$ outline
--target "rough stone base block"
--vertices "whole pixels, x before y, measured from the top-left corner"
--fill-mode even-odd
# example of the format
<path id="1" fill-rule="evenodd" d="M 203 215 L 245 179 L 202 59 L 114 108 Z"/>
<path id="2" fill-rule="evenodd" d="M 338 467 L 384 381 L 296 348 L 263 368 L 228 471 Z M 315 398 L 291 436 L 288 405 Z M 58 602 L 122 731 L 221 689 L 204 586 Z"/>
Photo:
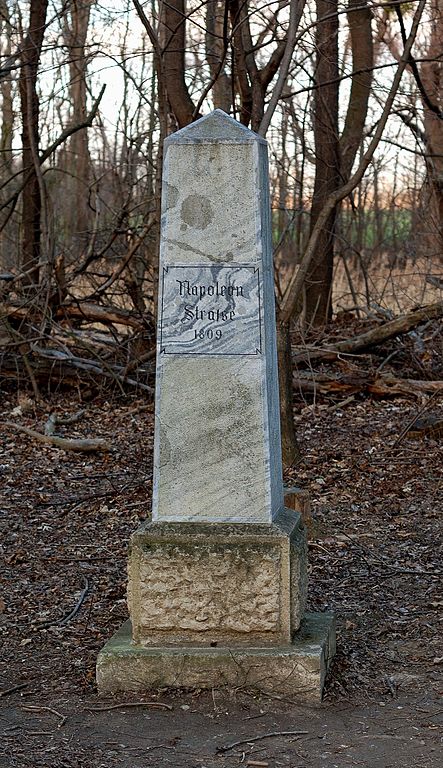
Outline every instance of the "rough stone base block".
<path id="1" fill-rule="evenodd" d="M 195 688 L 207 689 L 225 687 L 239 687 L 254 688 L 264 692 L 297 697 L 301 702 L 320 704 L 326 672 L 335 651 L 335 625 L 333 615 L 313 613 L 305 615 L 299 631 L 295 636 L 291 644 L 278 647 L 233 648 L 223 647 L 149 647 L 132 644 L 131 622 L 127 621 L 105 646 L 99 654 L 97 662 L 97 683 L 100 692 L 140 691 L 158 688 Z"/>
<path id="2" fill-rule="evenodd" d="M 268 645 L 279 646 L 290 643 L 293 635 L 298 629 L 305 611 L 307 577 L 306 572 L 307 553 L 305 532 L 299 513 L 292 510 L 283 510 L 272 524 L 227 524 L 151 522 L 145 524 L 132 536 L 128 568 L 128 602 L 135 644 L 150 646 L 193 645 L 261 646 Z"/>

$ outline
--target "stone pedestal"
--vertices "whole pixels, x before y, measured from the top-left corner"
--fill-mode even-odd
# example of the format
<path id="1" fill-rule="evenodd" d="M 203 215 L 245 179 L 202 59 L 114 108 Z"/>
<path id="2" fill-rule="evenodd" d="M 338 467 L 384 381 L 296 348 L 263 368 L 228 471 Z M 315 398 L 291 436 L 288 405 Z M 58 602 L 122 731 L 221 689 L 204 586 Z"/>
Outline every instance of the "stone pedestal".
<path id="1" fill-rule="evenodd" d="M 289 509 L 283 511 L 272 525 L 256 524 L 204 524 L 146 523 L 132 536 L 129 560 L 128 602 L 131 618 L 100 652 L 97 663 L 97 683 L 101 692 L 138 691 L 154 688 L 195 688 L 244 687 L 268 693 L 283 694 L 311 704 L 320 703 L 326 672 L 335 651 L 335 626 L 333 616 L 326 614 L 306 614 L 306 537 L 299 513 Z"/>
<path id="2" fill-rule="evenodd" d="M 286 510 L 271 525 L 257 524 L 200 524 L 148 523 L 132 536 L 129 563 L 128 601 L 132 625 L 134 643 L 146 646 L 159 645 L 243 646 L 274 646 L 290 643 L 302 620 L 306 599 L 306 539 L 298 513 Z"/>

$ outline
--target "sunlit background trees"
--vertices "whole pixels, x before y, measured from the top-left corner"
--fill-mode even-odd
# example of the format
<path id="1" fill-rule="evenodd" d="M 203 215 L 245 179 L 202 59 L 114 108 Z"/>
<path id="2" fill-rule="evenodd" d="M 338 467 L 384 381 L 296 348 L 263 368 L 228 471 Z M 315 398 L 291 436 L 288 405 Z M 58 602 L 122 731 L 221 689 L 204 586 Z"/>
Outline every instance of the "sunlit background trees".
<path id="1" fill-rule="evenodd" d="M 101 362 L 89 361 L 111 378 L 117 371 L 105 366 L 115 344 L 120 377 L 131 378 L 151 353 L 155 305 L 163 138 L 216 107 L 224 110 L 269 140 L 278 313 L 283 347 L 296 319 L 307 329 L 325 324 L 338 311 L 349 310 L 361 317 L 398 314 L 441 298 L 443 235 L 443 111 L 442 80 L 443 0 L 418 0 L 412 3 L 372 3 L 367 0 L 277 0 L 221 0 L 115 1 L 106 6 L 94 1 L 0 0 L 1 59 L 0 256 L 2 314 L 0 321 L 3 369 L 47 363 L 80 367 L 93 353 Z"/>

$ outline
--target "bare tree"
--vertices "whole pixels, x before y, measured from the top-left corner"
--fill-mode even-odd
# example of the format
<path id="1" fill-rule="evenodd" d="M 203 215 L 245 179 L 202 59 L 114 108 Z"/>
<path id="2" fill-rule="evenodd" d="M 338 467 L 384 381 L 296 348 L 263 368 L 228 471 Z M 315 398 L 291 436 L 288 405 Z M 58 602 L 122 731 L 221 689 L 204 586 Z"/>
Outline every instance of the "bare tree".
<path id="1" fill-rule="evenodd" d="M 69 58 L 69 88 L 71 99 L 71 112 L 69 122 L 69 126 L 75 126 L 84 122 L 87 112 L 87 82 L 86 78 L 88 62 L 88 56 L 86 50 L 86 44 L 91 8 L 95 0 L 73 0 L 69 4 L 66 13 L 63 17 L 64 25 L 64 36 Z M 92 210 L 88 203 L 88 194 L 91 177 L 91 160 L 89 152 L 88 130 L 85 128 L 74 133 L 66 149 L 66 153 L 68 160 L 68 172 L 75 180 L 73 200 L 70 209 L 71 226 L 69 228 L 70 233 L 81 233 L 84 241 L 89 231 Z"/>
<path id="2" fill-rule="evenodd" d="M 38 283 L 41 237 L 41 215 L 43 194 L 39 162 L 39 98 L 37 88 L 38 70 L 45 28 L 48 0 L 30 0 L 29 27 L 21 46 L 20 55 L 20 71 L 19 84 L 22 120 L 22 145 L 23 171 L 29 174 L 22 195 L 22 242 L 21 265 L 31 283 Z"/>
<path id="3" fill-rule="evenodd" d="M 441 52 L 443 36 L 443 3 L 439 0 L 431 0 L 430 7 L 430 33 L 429 40 L 425 54 L 425 60 L 421 65 L 421 80 L 423 87 L 422 98 L 426 148 L 426 155 L 427 179 L 431 195 L 431 204 L 428 209 L 427 218 L 434 236 L 435 242 L 434 253 L 441 255 L 443 251 L 443 65 L 441 59 Z"/>
<path id="4" fill-rule="evenodd" d="M 2 180 L 12 173 L 12 142 L 14 125 L 13 95 L 11 78 L 3 78 L 0 83 L 0 87 L 2 103 L 2 119 L 0 143 L 0 168 Z M 0 35 L 4 42 L 4 46 L 2 50 L 2 55 L 9 59 L 11 55 L 12 51 L 11 41 L 12 35 L 10 16 L 7 0 L 0 0 Z"/>
<path id="5" fill-rule="evenodd" d="M 338 122 L 338 33 L 339 25 L 337 12 L 338 8 L 337 0 L 317 0 L 316 51 L 314 118 L 315 154 L 316 163 L 314 188 L 311 211 L 311 234 L 328 197 L 338 188 L 340 180 Z M 305 284 L 305 319 L 308 324 L 323 324 L 330 319 L 332 311 L 332 285 L 335 221 L 337 209 L 333 207 L 319 235 Z"/>

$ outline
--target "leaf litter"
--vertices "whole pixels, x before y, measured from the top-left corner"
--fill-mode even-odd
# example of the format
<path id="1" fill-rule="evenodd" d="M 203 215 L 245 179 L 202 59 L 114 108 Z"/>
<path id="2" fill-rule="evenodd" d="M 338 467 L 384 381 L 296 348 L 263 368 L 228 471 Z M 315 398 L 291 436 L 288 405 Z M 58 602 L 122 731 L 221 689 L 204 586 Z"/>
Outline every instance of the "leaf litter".
<path id="1" fill-rule="evenodd" d="M 442 444 L 429 438 L 420 443 L 394 443 L 417 407 L 409 400 L 377 401 L 359 397 L 331 410 L 328 398 L 318 398 L 315 406 L 302 400 L 296 401 L 296 422 L 304 459 L 286 475 L 286 481 L 310 491 L 313 515 L 309 525 L 309 610 L 333 611 L 338 619 L 337 654 L 326 684 L 325 707 L 362 704 L 392 706 L 404 696 L 422 697 L 443 692 L 441 586 L 443 565 L 441 535 Z M 35 442 L 3 425 L 17 405 L 15 395 L 5 394 L 0 409 L 0 485 L 1 565 L 2 671 L 1 692 L 5 704 L 16 697 L 42 708 L 55 701 L 52 710 L 69 721 L 70 714 L 99 706 L 119 709 L 129 695 L 105 703 L 95 692 L 95 659 L 102 645 L 127 618 L 126 595 L 127 548 L 130 535 L 151 512 L 153 411 L 144 400 L 98 400 L 86 405 L 82 422 L 67 430 L 69 437 L 103 438 L 111 444 L 110 454 L 77 455 Z M 8 753 L 11 766 L 50 766 L 101 765 L 104 754 L 111 765 L 109 747 L 88 747 L 83 757 L 68 750 L 62 763 L 35 729 L 29 757 L 12 741 Z M 28 428 L 42 430 L 50 412 L 75 413 L 79 400 L 60 395 L 15 417 Z M 160 736 L 162 743 L 155 747 L 156 765 L 168 765 L 167 755 L 180 744 Z M 234 700 L 254 716 L 255 692 L 237 691 Z M 151 691 L 146 703 L 170 697 L 182 695 Z M 195 755 L 187 757 L 184 751 L 179 765 L 197 766 Z M 260 711 L 265 732 L 277 724 Z M 30 727 L 47 729 L 48 718 L 30 722 Z M 172 717 L 172 712 L 140 714 L 140 717 Z M 310 765 L 307 752 L 300 752 L 300 765 Z M 205 757 L 205 766 L 221 765 L 222 755 L 214 762 Z M 270 707 L 291 706 L 275 697 Z M 27 717 L 37 716 L 37 710 L 28 710 Z M 262 708 L 266 697 L 258 697 Z"/>

